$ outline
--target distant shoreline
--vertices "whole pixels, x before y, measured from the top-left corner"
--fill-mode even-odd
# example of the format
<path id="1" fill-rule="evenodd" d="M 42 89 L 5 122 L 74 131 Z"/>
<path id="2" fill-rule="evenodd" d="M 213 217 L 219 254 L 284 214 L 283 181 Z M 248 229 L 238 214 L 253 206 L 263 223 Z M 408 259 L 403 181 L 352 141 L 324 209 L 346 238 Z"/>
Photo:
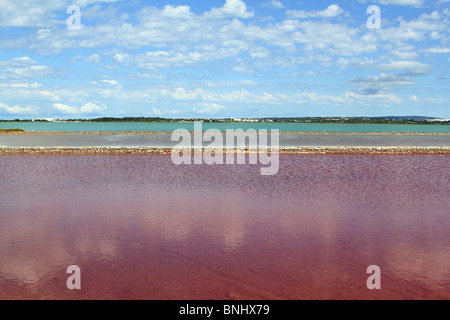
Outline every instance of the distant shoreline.
<path id="1" fill-rule="evenodd" d="M 249 117 L 209 118 L 180 118 L 176 119 L 172 118 L 148 117 L 124 117 L 120 118 L 114 117 L 106 117 L 87 119 L 68 119 L 50 118 L 18 119 L 11 120 L 3 119 L 0 122 L 19 123 L 23 122 L 44 123 L 192 123 L 196 122 L 209 123 L 227 123 L 236 124 L 249 123 L 282 124 L 371 124 L 414 125 L 450 125 L 450 119 L 446 119 L 437 117 L 421 116 L 378 116 L 374 117 L 358 116 L 354 117 L 330 116 L 316 116 L 314 117 L 269 117 L 259 118 Z"/>

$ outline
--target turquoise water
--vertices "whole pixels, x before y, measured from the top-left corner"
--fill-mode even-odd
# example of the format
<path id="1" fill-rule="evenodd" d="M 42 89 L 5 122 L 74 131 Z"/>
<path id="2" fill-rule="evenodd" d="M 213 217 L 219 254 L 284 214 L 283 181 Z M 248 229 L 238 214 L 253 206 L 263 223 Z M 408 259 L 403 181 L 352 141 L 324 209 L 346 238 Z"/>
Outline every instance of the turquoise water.
<path id="1" fill-rule="evenodd" d="M 374 124 L 303 124 L 285 123 L 281 124 L 269 123 L 204 123 L 202 127 L 204 131 L 210 129 L 217 129 L 224 132 L 228 129 L 241 129 L 245 130 L 252 129 L 258 130 L 261 129 L 278 129 L 282 132 L 317 132 L 338 133 L 342 132 L 361 133 L 450 133 L 450 125 L 386 125 L 382 124 L 378 125 Z M 17 128 L 32 132 L 122 132 L 172 132 L 178 129 L 186 129 L 190 131 L 194 131 L 194 123 L 102 123 L 70 122 L 51 123 L 41 122 L 0 122 L 0 129 L 8 129 Z"/>

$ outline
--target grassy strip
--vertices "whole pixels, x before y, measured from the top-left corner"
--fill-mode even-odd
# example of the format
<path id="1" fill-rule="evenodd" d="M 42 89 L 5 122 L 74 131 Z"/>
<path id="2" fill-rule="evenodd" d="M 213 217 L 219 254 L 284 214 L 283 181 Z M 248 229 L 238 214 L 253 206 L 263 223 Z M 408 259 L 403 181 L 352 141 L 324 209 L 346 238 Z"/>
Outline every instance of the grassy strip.
<path id="1" fill-rule="evenodd" d="M 0 129 L 0 132 L 26 132 L 22 129 Z"/>

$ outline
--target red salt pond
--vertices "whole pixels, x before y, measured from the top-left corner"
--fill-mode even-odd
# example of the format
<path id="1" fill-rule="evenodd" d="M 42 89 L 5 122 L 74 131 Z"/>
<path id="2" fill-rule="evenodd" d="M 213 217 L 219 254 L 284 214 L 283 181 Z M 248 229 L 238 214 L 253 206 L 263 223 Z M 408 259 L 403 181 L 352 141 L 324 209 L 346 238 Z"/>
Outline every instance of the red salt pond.
<path id="1" fill-rule="evenodd" d="M 285 155 L 280 158 L 280 172 L 274 176 L 260 176 L 260 166 L 210 166 L 206 165 L 174 166 L 169 156 L 0 156 L 0 299 L 450 299 L 450 160 L 449 156 L 325 155 Z M 70 264 L 81 267 L 81 290 L 67 290 L 67 268 Z M 366 269 L 371 264 L 381 267 L 381 290 L 368 290 Z"/>

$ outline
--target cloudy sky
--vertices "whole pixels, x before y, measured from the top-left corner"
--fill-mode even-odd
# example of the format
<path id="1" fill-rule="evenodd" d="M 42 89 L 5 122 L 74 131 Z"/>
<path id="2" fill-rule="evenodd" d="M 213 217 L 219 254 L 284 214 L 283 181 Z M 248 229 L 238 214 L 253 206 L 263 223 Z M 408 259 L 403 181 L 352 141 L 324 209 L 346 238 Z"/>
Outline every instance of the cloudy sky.
<path id="1" fill-rule="evenodd" d="M 247 0 L 154 0 L 150 1 L 136 0 L 0 0 L 0 119 L 49 117 L 64 118 L 86 118 L 106 116 L 206 117 L 341 116 L 419 115 L 450 118 L 450 0 L 349 0 L 345 1 Z M 366 9 L 375 4 L 381 9 L 381 29 L 367 28 L 374 21 Z M 81 15 L 81 25 L 77 29 L 76 19 L 68 19 L 76 12 L 67 10 L 70 5 L 78 5 Z"/>

